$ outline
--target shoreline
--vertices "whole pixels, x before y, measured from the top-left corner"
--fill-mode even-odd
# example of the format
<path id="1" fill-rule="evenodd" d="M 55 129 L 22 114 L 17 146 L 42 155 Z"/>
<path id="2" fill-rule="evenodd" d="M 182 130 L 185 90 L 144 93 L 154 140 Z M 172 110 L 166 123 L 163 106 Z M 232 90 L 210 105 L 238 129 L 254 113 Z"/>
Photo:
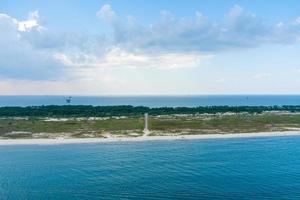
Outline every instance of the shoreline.
<path id="1" fill-rule="evenodd" d="M 300 131 L 283 131 L 281 132 L 269 132 L 247 133 L 242 133 L 220 134 L 213 134 L 191 135 L 167 136 L 151 136 L 129 137 L 103 138 L 70 138 L 66 139 L 62 138 L 54 139 L 0 139 L 0 146 L 7 145 L 49 145 L 72 144 L 84 144 L 99 143 L 122 142 L 127 142 L 150 141 L 154 141 L 177 140 L 197 140 L 218 139 L 222 139 L 245 138 L 268 137 L 293 136 L 300 136 Z"/>

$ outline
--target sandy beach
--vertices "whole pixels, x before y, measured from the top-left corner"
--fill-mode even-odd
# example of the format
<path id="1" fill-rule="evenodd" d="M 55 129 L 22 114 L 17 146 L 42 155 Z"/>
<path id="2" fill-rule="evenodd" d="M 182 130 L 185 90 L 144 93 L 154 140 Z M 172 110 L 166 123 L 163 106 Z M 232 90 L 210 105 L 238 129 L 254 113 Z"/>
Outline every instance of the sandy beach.
<path id="1" fill-rule="evenodd" d="M 0 145 L 47 145 L 70 144 L 99 143 L 116 142 L 134 142 L 143 141 L 176 140 L 196 140 L 215 139 L 219 139 L 242 138 L 269 137 L 292 136 L 300 136 L 300 131 L 285 131 L 283 132 L 271 132 L 249 133 L 245 133 L 223 134 L 213 134 L 191 135 L 169 136 L 152 136 L 130 137 L 126 137 L 104 138 L 70 138 L 66 139 L 62 138 L 52 139 L 0 139 Z"/>

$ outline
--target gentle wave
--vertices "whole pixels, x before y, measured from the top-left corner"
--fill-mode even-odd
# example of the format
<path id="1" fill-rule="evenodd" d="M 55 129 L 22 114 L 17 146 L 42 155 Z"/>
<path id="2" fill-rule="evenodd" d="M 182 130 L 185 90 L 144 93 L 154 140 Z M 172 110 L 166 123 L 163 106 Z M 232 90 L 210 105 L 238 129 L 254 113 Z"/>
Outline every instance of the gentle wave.
<path id="1" fill-rule="evenodd" d="M 0 146 L 0 199 L 264 199 L 300 199 L 300 137 L 294 136 L 284 137 L 252 138 L 217 140 L 155 141 L 119 143 L 52 145 L 39 146 L 35 145 L 17 146 Z"/>

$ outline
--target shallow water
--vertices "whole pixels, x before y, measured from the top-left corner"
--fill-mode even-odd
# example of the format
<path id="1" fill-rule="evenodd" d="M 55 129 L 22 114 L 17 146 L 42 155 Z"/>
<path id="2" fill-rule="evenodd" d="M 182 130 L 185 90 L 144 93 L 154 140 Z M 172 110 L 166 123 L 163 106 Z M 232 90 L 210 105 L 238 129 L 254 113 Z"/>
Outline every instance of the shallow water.
<path id="1" fill-rule="evenodd" d="M 288 137 L 279 137 L 236 139 L 202 140 L 170 141 L 122 142 L 99 144 L 76 144 L 64 145 L 0 146 L 0 199 L 300 199 L 300 137 L 290 136 Z"/>

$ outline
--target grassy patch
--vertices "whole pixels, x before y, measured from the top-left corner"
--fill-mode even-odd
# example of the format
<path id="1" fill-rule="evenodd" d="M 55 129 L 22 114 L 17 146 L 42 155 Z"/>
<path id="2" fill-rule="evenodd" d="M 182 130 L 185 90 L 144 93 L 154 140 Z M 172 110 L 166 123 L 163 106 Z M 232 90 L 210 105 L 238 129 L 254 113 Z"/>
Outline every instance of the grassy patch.
<path id="1" fill-rule="evenodd" d="M 265 131 L 282 131 L 300 128 L 300 114 L 248 114 L 220 115 L 195 115 L 175 116 L 171 115 L 161 116 L 151 116 L 149 122 L 149 127 L 152 132 L 151 135 L 178 134 L 199 134 L 222 133 L 264 132 Z M 68 118 L 65 120 L 60 120 L 48 121 L 42 118 L 33 118 L 16 119 L 18 118 L 0 118 L 0 137 L 11 138 L 26 138 L 35 137 L 40 138 L 57 137 L 61 136 L 66 137 L 106 137 L 110 135 L 136 137 L 142 135 L 143 127 L 143 117 L 108 118 L 104 120 L 103 119 L 73 118 Z"/>

